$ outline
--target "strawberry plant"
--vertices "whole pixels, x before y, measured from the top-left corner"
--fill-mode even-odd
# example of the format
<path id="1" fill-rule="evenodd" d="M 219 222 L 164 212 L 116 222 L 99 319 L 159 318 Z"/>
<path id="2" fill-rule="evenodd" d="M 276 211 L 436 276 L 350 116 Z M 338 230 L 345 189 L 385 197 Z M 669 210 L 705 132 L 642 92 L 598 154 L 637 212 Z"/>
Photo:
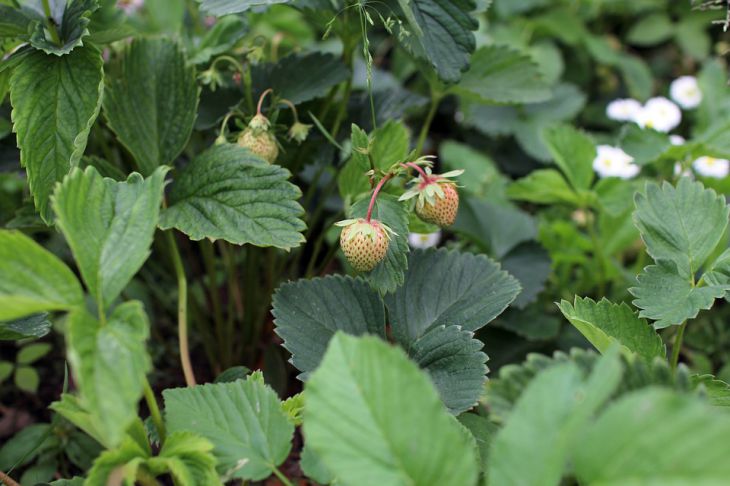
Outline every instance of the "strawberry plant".
<path id="1" fill-rule="evenodd" d="M 723 2 L 483 0 L 0 0 L 0 484 L 30 486 L 301 484 L 395 485 L 724 484 L 730 481 L 727 436 L 730 432 L 729 235 L 730 109 Z"/>

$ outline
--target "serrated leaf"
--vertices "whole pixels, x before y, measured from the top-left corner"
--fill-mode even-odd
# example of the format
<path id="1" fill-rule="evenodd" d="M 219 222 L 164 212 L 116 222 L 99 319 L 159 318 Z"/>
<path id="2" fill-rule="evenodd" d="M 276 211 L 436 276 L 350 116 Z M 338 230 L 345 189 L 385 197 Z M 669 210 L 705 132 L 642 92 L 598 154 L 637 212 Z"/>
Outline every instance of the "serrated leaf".
<path id="1" fill-rule="evenodd" d="M 623 485 L 657 485 L 670 484 L 717 485 L 725 483 L 730 472 L 730 463 L 726 460 L 729 450 L 726 439 L 730 431 L 730 418 L 725 414 L 712 409 L 693 397 L 658 388 L 650 388 L 633 393 L 612 404 L 581 437 L 573 450 L 575 473 L 581 483 L 616 486 Z"/>
<path id="2" fill-rule="evenodd" d="M 255 372 L 246 379 L 228 383 L 208 384 L 185 388 L 169 389 L 163 392 L 167 425 L 169 432 L 190 431 L 208 439 L 214 446 L 213 453 L 218 461 L 217 469 L 224 479 L 238 478 L 260 480 L 270 476 L 274 468 L 284 461 L 289 454 L 294 428 L 281 409 L 281 403 L 273 390 L 265 384 L 261 372 Z"/>
<path id="3" fill-rule="evenodd" d="M 482 392 L 488 369 L 486 365 L 487 355 L 481 351 L 483 343 L 473 337 L 473 332 L 462 330 L 460 326 L 437 326 L 428 331 L 420 338 L 414 341 L 409 350 L 409 356 L 423 369 L 427 371 L 445 405 L 452 414 L 457 415 L 475 406 Z"/>
<path id="4" fill-rule="evenodd" d="M 692 181 L 688 178 L 680 178 L 676 188 L 665 181 L 661 187 L 654 183 L 648 183 L 644 193 L 637 193 L 635 197 L 636 210 L 634 214 L 634 220 L 647 247 L 647 252 L 656 260 L 662 259 L 674 261 L 680 274 L 688 279 L 699 269 L 717 245 L 728 224 L 728 217 L 730 213 L 724 197 L 717 195 L 714 191 L 704 188 L 701 183 Z"/>
<path id="5" fill-rule="evenodd" d="M 297 281 L 283 284 L 275 293 L 272 300 L 275 331 L 284 341 L 284 347 L 292 353 L 291 363 L 302 372 L 299 377 L 303 379 L 318 366 L 330 340 L 338 330 L 352 335 L 373 334 L 385 338 L 385 309 L 380 296 L 361 279 L 338 276 Z"/>
<path id="6" fill-rule="evenodd" d="M 61 57 L 45 54 L 35 51 L 27 53 L 13 71 L 10 80 L 13 127 L 21 153 L 21 164 L 27 169 L 29 184 L 36 208 L 47 223 L 52 219 L 49 198 L 55 186 L 79 161 L 85 149 L 90 129 L 98 115 L 103 89 L 103 62 L 100 51 L 92 46 L 86 46 Z"/>
<path id="7" fill-rule="evenodd" d="M 10 321 L 0 322 L 0 340 L 16 340 L 30 338 L 37 338 L 42 337 L 49 333 L 51 329 L 51 323 L 48 319 L 48 313 L 43 312 L 26 317 Z"/>
<path id="8" fill-rule="evenodd" d="M 57 26 L 57 33 L 60 41 L 60 45 L 56 43 L 48 32 L 44 22 L 37 22 L 30 38 L 30 45 L 51 55 L 61 56 L 66 55 L 76 48 L 83 45 L 83 38 L 89 34 L 87 27 L 90 21 L 91 14 L 99 8 L 98 0 L 50 0 L 51 20 Z"/>
<path id="9" fill-rule="evenodd" d="M 563 299 L 558 306 L 563 314 L 596 348 L 599 352 L 604 353 L 613 346 L 617 344 L 629 355 L 635 353 L 650 363 L 655 357 L 666 358 L 666 348 L 659 334 L 643 319 L 639 318 L 626 303 L 617 304 L 613 303 L 604 298 L 597 302 L 589 298 L 576 297 L 573 304 Z"/>
<path id="10" fill-rule="evenodd" d="M 379 126 L 372 135 L 373 144 L 370 150 L 371 154 L 370 156 L 376 167 L 381 170 L 386 171 L 394 164 L 399 161 L 403 161 L 408 154 L 410 143 L 410 134 L 408 128 L 400 121 L 389 120 L 384 124 Z"/>
<path id="11" fill-rule="evenodd" d="M 706 310 L 711 308 L 716 298 L 724 297 L 726 291 L 730 289 L 730 285 L 725 284 L 696 287 L 684 276 L 679 274 L 674 262 L 665 260 L 658 260 L 656 265 L 647 266 L 637 278 L 638 285 L 628 290 L 636 298 L 632 303 L 641 309 L 639 316 L 654 320 L 654 326 L 658 329 L 674 325 L 681 325 L 685 320 L 695 318 L 700 310 Z"/>
<path id="12" fill-rule="evenodd" d="M 130 427 L 129 433 L 123 437 L 118 445 L 103 452 L 97 457 L 84 482 L 84 486 L 108 486 L 112 479 L 123 485 L 133 485 L 136 481 L 137 472 L 140 467 L 152 454 L 141 421 L 137 418 Z"/>
<path id="13" fill-rule="evenodd" d="M 398 0 L 410 27 L 410 34 L 401 39 L 407 49 L 417 57 L 427 60 L 436 71 L 439 78 L 448 83 L 453 83 L 458 81 L 463 71 L 469 66 L 470 56 L 476 45 L 473 31 L 477 29 L 478 23 L 471 13 L 475 8 L 474 0 Z"/>
<path id="14" fill-rule="evenodd" d="M 468 331 L 476 331 L 496 317 L 513 301 L 520 291 L 520 286 L 516 279 L 500 269 L 499 265 L 485 256 L 453 251 L 431 249 L 426 251 L 418 250 L 411 253 L 405 283 L 393 294 L 386 295 L 385 300 L 389 313 L 393 337 L 407 349 L 429 330 L 441 325 L 457 325 Z"/>
<path id="15" fill-rule="evenodd" d="M 17 231 L 0 230 L 0 320 L 12 320 L 28 316 L 39 312 L 55 310 L 68 310 L 83 304 L 83 293 L 78 281 L 72 272 L 61 260 L 28 237 Z"/>
<path id="16" fill-rule="evenodd" d="M 184 148 L 191 134 L 197 111 L 199 91 L 196 79 L 194 66 L 188 65 L 183 51 L 176 42 L 163 38 L 150 39 L 136 38 L 124 48 L 122 55 L 111 64 L 106 77 L 106 91 L 103 102 L 104 112 L 110 126 L 121 142 L 132 155 L 140 172 L 146 176 L 162 165 L 170 165 Z"/>
<path id="17" fill-rule="evenodd" d="M 396 234 L 391 236 L 390 242 L 385 259 L 376 266 L 372 271 L 365 275 L 366 280 L 376 289 L 382 293 L 394 292 L 404 281 L 404 273 L 408 266 L 408 256 L 409 248 L 407 240 L 408 230 L 408 213 L 403 203 L 399 202 L 396 197 L 388 194 L 380 194 L 376 200 L 372 214 L 372 218 L 381 221 L 391 228 Z M 369 197 L 357 202 L 351 207 L 349 217 L 354 218 L 365 218 L 369 202 Z"/>
<path id="18" fill-rule="evenodd" d="M 588 135 L 570 125 L 557 125 L 544 130 L 542 134 L 543 139 L 555 163 L 565 175 L 576 191 L 589 189 L 593 181 L 594 173 L 592 165 L 596 155 L 596 148 L 594 143 Z"/>
<path id="19" fill-rule="evenodd" d="M 85 171 L 75 168 L 57 188 L 53 197 L 53 206 L 57 219 L 57 224 L 68 241 L 89 292 L 98 304 L 106 308 L 119 295 L 149 256 L 163 194 L 164 178 L 168 168 L 158 168 L 147 180 L 137 173 L 131 174 L 124 183 L 101 177 L 94 167 L 88 167 Z"/>
<path id="20" fill-rule="evenodd" d="M 257 7 L 263 7 L 288 2 L 291 0 L 196 0 L 201 4 L 200 8 L 212 15 L 219 16 L 248 11 L 252 8 Z"/>
<path id="21" fill-rule="evenodd" d="M 531 103 L 545 101 L 550 98 L 551 94 L 549 87 L 543 78 L 539 68 L 529 55 L 522 53 L 507 46 L 492 45 L 479 48 L 472 56 L 470 69 L 463 76 L 458 85 L 454 88 L 459 94 L 469 97 L 473 97 L 483 103 Z"/>
<path id="22" fill-rule="evenodd" d="M 330 53 L 313 52 L 305 54 L 293 53 L 282 58 L 275 64 L 263 64 L 256 67 L 252 70 L 252 81 L 256 91 L 260 93 L 266 89 L 271 88 L 277 97 L 285 98 L 295 104 L 299 104 L 326 95 L 332 87 L 348 79 L 351 75 L 350 71 L 340 58 Z"/>
<path id="23" fill-rule="evenodd" d="M 140 301 L 128 301 L 115 308 L 104 325 L 83 309 L 76 310 L 69 315 L 67 343 L 69 359 L 77 386 L 80 391 L 79 406 L 88 411 L 90 421 L 105 446 L 110 447 L 118 445 L 123 439 L 125 431 L 136 417 L 136 405 L 141 397 L 146 374 L 151 368 L 151 362 L 145 348 L 145 342 L 149 333 L 149 322 Z"/>
<path id="24" fill-rule="evenodd" d="M 560 173 L 553 169 L 539 169 L 532 172 L 527 176 L 514 182 L 508 187 L 507 192 L 508 196 L 513 199 L 527 201 L 542 204 L 565 203 L 576 206 L 580 205 L 580 199 Z"/>
<path id="25" fill-rule="evenodd" d="M 304 211 L 298 202 L 301 191 L 287 180 L 291 175 L 288 171 L 277 165 L 268 164 L 245 149 L 233 144 L 215 145 L 197 157 L 178 174 L 169 192 L 169 206 L 160 214 L 160 229 L 176 228 L 195 240 L 206 238 L 211 240 L 222 239 L 235 244 L 249 244 L 287 249 L 298 246 L 305 240 L 302 232 L 307 225 L 300 219 Z"/>
<path id="26" fill-rule="evenodd" d="M 428 377 L 401 351 L 374 337 L 353 337 L 339 332 L 331 341 L 321 365 L 312 375 L 305 388 L 307 396 L 303 430 L 307 442 L 329 470 L 346 485 L 397 484 L 427 485 L 436 484 L 474 485 L 477 478 L 477 465 L 474 441 L 446 411 Z"/>
<path id="27" fill-rule="evenodd" d="M 171 433 L 166 439 L 158 455 L 145 460 L 145 464 L 154 476 L 169 473 L 175 480 L 175 484 L 182 486 L 219 486 L 223 484 L 216 471 L 216 458 L 212 455 L 213 444 L 205 438 L 190 432 L 181 431 Z"/>

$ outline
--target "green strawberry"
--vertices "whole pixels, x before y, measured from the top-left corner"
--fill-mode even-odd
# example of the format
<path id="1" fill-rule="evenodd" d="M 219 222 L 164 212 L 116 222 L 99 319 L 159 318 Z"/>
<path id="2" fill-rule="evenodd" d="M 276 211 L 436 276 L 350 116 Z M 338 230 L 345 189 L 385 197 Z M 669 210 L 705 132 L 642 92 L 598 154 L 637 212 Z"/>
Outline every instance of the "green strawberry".
<path id="1" fill-rule="evenodd" d="M 372 219 L 368 222 L 365 218 L 345 220 L 335 224 L 343 228 L 340 238 L 340 245 L 348 261 L 356 271 L 367 272 L 372 270 L 386 257 L 390 239 L 390 234 L 395 234 L 388 226 L 377 220 Z"/>

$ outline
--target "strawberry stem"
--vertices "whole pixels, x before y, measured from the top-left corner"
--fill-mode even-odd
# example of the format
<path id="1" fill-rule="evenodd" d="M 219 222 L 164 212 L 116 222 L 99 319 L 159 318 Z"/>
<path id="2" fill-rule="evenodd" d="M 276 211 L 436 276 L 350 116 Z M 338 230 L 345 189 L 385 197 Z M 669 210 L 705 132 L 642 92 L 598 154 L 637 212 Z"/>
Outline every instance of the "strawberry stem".
<path id="1" fill-rule="evenodd" d="M 260 115 L 263 113 L 261 111 L 262 109 L 263 102 L 266 96 L 273 91 L 271 88 L 267 88 L 261 95 L 258 102 L 257 107 L 257 114 Z"/>
<path id="2" fill-rule="evenodd" d="M 420 175 L 423 180 L 424 183 L 428 183 L 431 182 L 431 179 L 421 167 L 413 162 L 408 162 L 400 165 L 405 168 L 412 168 L 416 170 Z"/>
<path id="3" fill-rule="evenodd" d="M 393 177 L 393 174 L 389 173 L 383 177 L 375 188 L 371 197 L 366 216 L 366 221 L 369 223 L 371 220 L 372 213 L 376 199 L 377 199 L 378 194 L 387 181 Z"/>
<path id="4" fill-rule="evenodd" d="M 280 102 L 286 105 L 292 110 L 293 114 L 294 121 L 295 123 L 299 123 L 299 119 L 297 110 L 295 105 L 289 100 L 285 99 L 281 99 Z"/>

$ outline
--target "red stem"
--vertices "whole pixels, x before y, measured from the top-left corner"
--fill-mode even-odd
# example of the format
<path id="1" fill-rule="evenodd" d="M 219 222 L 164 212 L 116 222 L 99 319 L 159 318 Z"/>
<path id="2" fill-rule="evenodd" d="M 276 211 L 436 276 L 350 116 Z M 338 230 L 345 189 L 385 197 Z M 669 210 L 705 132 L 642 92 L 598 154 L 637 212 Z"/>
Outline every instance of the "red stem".
<path id="1" fill-rule="evenodd" d="M 267 95 L 273 91 L 270 87 L 269 89 L 265 90 L 260 97 L 257 106 L 257 114 L 259 115 L 261 114 L 262 106 L 264 100 Z"/>
<path id="2" fill-rule="evenodd" d="M 366 216 L 366 220 L 368 223 L 371 221 L 371 217 L 375 202 L 378 194 L 384 185 L 393 175 L 392 174 L 388 174 L 382 178 L 374 190 L 371 198 Z"/>
<path id="3" fill-rule="evenodd" d="M 422 168 L 418 165 L 412 162 L 408 162 L 400 165 L 407 168 L 409 167 L 414 169 L 419 173 L 422 178 L 424 183 L 427 183 L 431 181 L 431 179 Z"/>

